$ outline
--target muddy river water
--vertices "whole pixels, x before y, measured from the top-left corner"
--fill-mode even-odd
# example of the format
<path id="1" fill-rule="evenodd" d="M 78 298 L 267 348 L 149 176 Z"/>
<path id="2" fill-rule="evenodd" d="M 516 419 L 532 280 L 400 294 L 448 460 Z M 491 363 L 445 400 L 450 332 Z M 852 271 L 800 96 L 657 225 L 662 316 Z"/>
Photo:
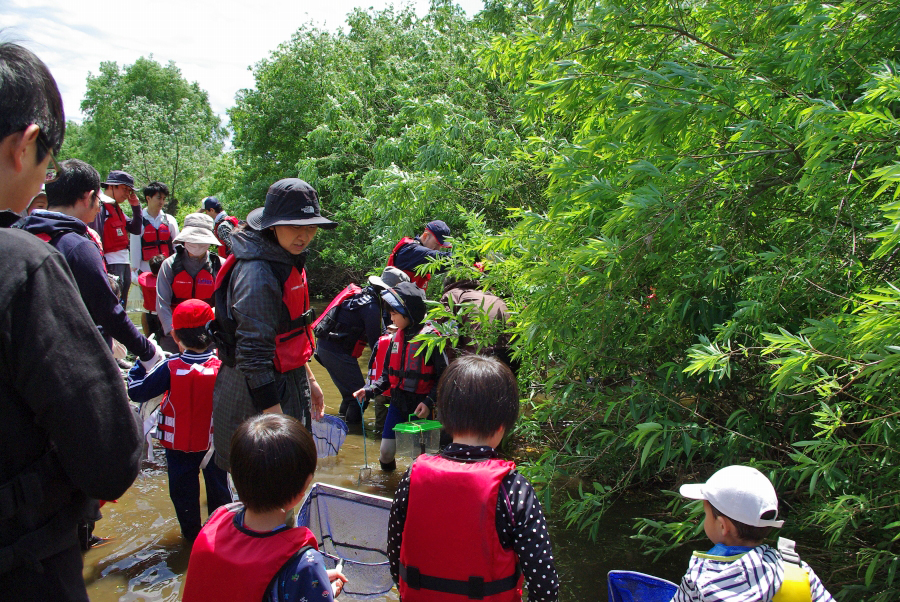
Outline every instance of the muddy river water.
<path id="1" fill-rule="evenodd" d="M 168 491 L 164 454 L 158 447 L 150 460 L 145 460 L 136 482 L 118 501 L 103 508 L 104 519 L 97 523 L 95 534 L 111 538 L 109 543 L 85 553 L 84 577 L 91 601 L 175 601 L 180 599 L 180 592 L 191 549 L 183 543 Z M 564 522 L 551 511 L 547 513 L 561 585 L 560 600 L 565 601 L 607 600 L 606 573 L 613 569 L 639 570 L 678 582 L 687 566 L 688 551 L 655 563 L 641 553 L 637 542 L 629 538 L 635 518 L 650 511 L 646 502 L 620 502 L 605 516 L 598 541 L 594 542 L 574 529 L 566 528 Z M 359 485 L 357 481 L 360 470 L 365 464 L 361 425 L 353 425 L 338 457 L 322 460 L 313 480 L 392 498 L 398 481 L 409 462 L 398 458 L 398 471 L 390 475 L 378 470 L 377 451 L 379 440 L 373 435 L 374 415 L 370 408 L 366 413 L 368 464 L 374 467 L 371 478 Z M 341 398 L 323 367 L 313 360 L 312 368 L 325 393 L 327 413 L 336 415 Z M 365 354 L 359 361 L 365 367 L 368 358 Z M 205 516 L 205 498 L 202 502 Z M 382 599 L 398 599 L 394 596 Z"/>

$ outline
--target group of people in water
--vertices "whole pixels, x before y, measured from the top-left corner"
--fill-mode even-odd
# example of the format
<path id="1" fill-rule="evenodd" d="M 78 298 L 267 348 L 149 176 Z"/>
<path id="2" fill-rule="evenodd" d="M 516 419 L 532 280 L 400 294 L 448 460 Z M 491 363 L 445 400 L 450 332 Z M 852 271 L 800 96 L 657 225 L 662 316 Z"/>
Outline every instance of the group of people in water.
<path id="1" fill-rule="evenodd" d="M 305 268 L 307 251 L 319 230 L 338 226 L 321 214 L 317 192 L 305 181 L 290 177 L 271 184 L 263 204 L 242 222 L 226 214 L 217 199 L 210 197 L 181 227 L 162 210 L 169 189 L 155 181 L 143 188 L 147 207 L 142 210 L 131 174 L 114 169 L 102 183 L 95 168 L 74 158 L 57 164 L 65 123 L 61 97 L 51 74 L 33 53 L 14 43 L 0 43 L 0 249 L 5 277 L 0 280 L 0 398 L 5 418 L 0 428 L 0 597 L 19 600 L 86 600 L 79 543 L 88 546 L 101 501 L 117 499 L 135 480 L 143 451 L 142 421 L 130 405 L 112 352 L 117 340 L 137 358 L 127 377 L 127 394 L 139 404 L 163 396 L 153 431 L 166 453 L 170 493 L 184 538 L 193 544 L 182 597 L 187 601 L 334 599 L 347 580 L 338 567 L 329 570 L 310 530 L 293 525 L 293 512 L 313 481 L 317 459 L 310 429 L 324 414 L 324 395 L 308 365 L 316 353 L 342 394 L 341 413 L 349 422 L 362 419 L 368 403 L 375 402 L 382 435 L 380 466 L 385 471 L 396 470 L 393 426 L 409 417 L 438 417 L 449 440 L 438 455 L 420 455 L 400 479 L 385 536 L 391 574 L 403 600 L 521 600 L 526 586 L 529 600 L 558 600 L 559 586 L 546 520 L 531 484 L 496 450 L 520 415 L 517 381 L 507 345 L 427 354 L 418 336 L 439 332 L 424 316 L 429 278 L 417 266 L 449 255 L 450 228 L 439 219 L 428 223 L 420 237 L 399 240 L 380 276 L 342 290 L 318 319 L 311 307 Z M 728 466 L 703 483 L 682 486 L 681 495 L 704 502 L 704 531 L 715 547 L 694 556 L 674 600 L 833 600 L 815 574 L 786 543 L 775 550 L 763 543 L 770 529 L 779 527 L 777 494 L 766 476 L 750 466 Z M 505 305 L 469 281 L 445 285 L 444 297 L 473 304 L 496 319 L 504 319 Z M 123 308 L 132 279 L 144 292 L 143 335 L 136 330 Z M 366 344 L 374 349 L 367 379 L 356 361 Z M 206 482 L 209 519 L 201 521 L 199 473 Z M 118 205 L 127 200 L 133 209 L 129 219 Z M 233 502 L 228 473 L 239 499 Z"/>

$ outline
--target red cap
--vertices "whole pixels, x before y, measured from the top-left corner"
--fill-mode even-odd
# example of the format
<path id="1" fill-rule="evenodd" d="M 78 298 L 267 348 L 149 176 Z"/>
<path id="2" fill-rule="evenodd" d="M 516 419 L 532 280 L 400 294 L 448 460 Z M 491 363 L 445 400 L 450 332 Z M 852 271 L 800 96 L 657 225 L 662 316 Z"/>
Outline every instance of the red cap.
<path id="1" fill-rule="evenodd" d="M 189 299 L 179 304 L 173 311 L 172 323 L 175 330 L 181 329 L 194 328 L 204 326 L 215 318 L 213 311 L 209 304 L 199 299 Z"/>

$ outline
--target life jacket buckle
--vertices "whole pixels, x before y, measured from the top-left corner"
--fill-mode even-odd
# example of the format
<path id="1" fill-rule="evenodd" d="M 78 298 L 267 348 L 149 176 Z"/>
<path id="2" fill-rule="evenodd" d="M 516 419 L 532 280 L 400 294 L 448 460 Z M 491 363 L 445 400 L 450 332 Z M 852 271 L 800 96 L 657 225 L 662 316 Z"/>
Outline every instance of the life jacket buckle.
<path id="1" fill-rule="evenodd" d="M 421 589 L 421 574 L 419 569 L 415 567 L 406 566 L 406 575 L 405 580 L 408 586 L 416 590 Z"/>
<path id="2" fill-rule="evenodd" d="M 480 600 L 484 598 L 484 584 L 485 582 L 483 577 L 471 576 L 468 580 L 468 598 Z"/>

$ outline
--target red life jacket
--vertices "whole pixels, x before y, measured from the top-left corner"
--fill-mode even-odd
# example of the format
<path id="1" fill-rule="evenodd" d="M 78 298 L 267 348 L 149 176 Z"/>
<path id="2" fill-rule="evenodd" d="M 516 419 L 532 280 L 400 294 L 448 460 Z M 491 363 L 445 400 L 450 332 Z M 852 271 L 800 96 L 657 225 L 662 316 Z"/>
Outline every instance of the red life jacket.
<path id="1" fill-rule="evenodd" d="M 212 431 L 213 390 L 221 361 L 216 356 L 212 356 L 203 363 L 189 364 L 180 358 L 170 359 L 167 363 L 170 374 L 170 387 L 161 405 L 157 429 L 154 434 L 165 448 L 186 452 L 194 452 L 205 451 L 209 449 Z"/>
<path id="2" fill-rule="evenodd" d="M 351 283 L 336 296 L 329 304 L 321 315 L 314 321 L 312 326 L 316 337 L 321 338 L 326 337 L 334 331 L 336 327 L 340 327 L 337 317 L 341 304 L 346 300 L 362 292 L 362 290 L 357 284 Z M 356 328 L 357 332 L 346 330 L 342 331 L 344 337 L 356 336 L 351 352 L 351 356 L 355 358 L 360 357 L 367 344 L 363 337 L 365 330 Z"/>
<path id="3" fill-rule="evenodd" d="M 420 455 L 410 469 L 408 506 L 400 552 L 400 596 L 404 602 L 461 602 L 467 599 L 481 599 L 494 602 L 522 600 L 522 578 L 514 550 L 503 549 L 496 531 L 496 509 L 501 480 L 515 468 L 515 463 L 495 458 L 478 462 L 458 462 L 439 456 Z M 453 516 L 455 520 L 435 520 L 435 517 Z"/>
<path id="4" fill-rule="evenodd" d="M 422 290 L 426 290 L 429 282 L 431 278 L 431 274 L 427 274 L 423 276 L 416 275 L 415 271 L 409 270 L 401 270 L 407 274 L 412 282 Z M 390 267 L 396 267 L 394 262 L 396 254 L 402 247 L 408 244 L 419 244 L 416 240 L 408 237 L 404 237 L 396 244 L 388 259 L 387 266 Z"/>
<path id="5" fill-rule="evenodd" d="M 172 286 L 172 300 L 171 305 L 173 309 L 182 302 L 189 299 L 200 299 L 214 306 L 213 296 L 215 289 L 216 275 L 219 270 L 219 261 L 217 257 L 208 254 L 206 265 L 192 278 L 184 266 L 183 256 L 186 252 L 183 247 L 177 247 L 176 255 L 172 265 L 173 279 Z"/>
<path id="6" fill-rule="evenodd" d="M 155 228 L 146 217 L 142 217 L 143 229 L 141 237 L 142 259 L 148 261 L 158 254 L 162 254 L 166 257 L 170 256 L 173 251 L 171 231 L 165 218 L 162 219 L 159 228 Z"/>
<path id="7" fill-rule="evenodd" d="M 237 217 L 231 216 L 227 216 L 215 223 L 214 229 L 214 233 L 221 243 L 218 247 L 218 255 L 221 257 L 227 258 L 230 254 L 222 238 L 218 233 L 218 230 L 222 223 L 222 222 L 227 221 L 233 225 L 233 227 L 237 227 L 240 223 Z"/>
<path id="8" fill-rule="evenodd" d="M 156 288 L 157 276 L 149 272 L 142 272 L 138 277 L 138 284 L 140 285 L 143 295 L 143 307 L 150 312 L 156 312 Z"/>
<path id="9" fill-rule="evenodd" d="M 102 240 L 105 253 L 110 253 L 122 250 L 128 248 L 129 244 L 128 233 L 126 230 L 127 222 L 123 210 L 115 203 L 110 203 L 102 202 L 101 205 L 105 217 L 104 222 Z"/>
<path id="10" fill-rule="evenodd" d="M 386 364 L 386 359 L 388 352 L 391 347 L 391 343 L 393 336 L 392 334 L 385 334 L 378 339 L 377 346 L 370 362 L 366 384 L 370 385 L 380 380 L 384 368 Z M 382 393 L 386 397 L 390 397 L 390 389 Z"/>
<path id="11" fill-rule="evenodd" d="M 243 506 L 239 502 L 218 508 L 204 525 L 192 547 L 182 600 L 186 602 L 204 602 L 210 600 L 227 600 L 253 602 L 261 601 L 269 584 L 282 567 L 299 551 L 306 547 L 318 549 L 315 537 L 309 529 L 302 527 L 285 529 L 276 533 L 248 534 L 240 530 L 234 522 Z"/>
<path id="12" fill-rule="evenodd" d="M 394 335 L 387 364 L 388 376 L 391 389 L 397 388 L 408 392 L 420 394 L 428 394 L 436 384 L 434 364 L 425 362 L 425 352 L 417 354 L 423 343 L 419 342 L 406 342 L 404 330 L 398 330 Z M 417 334 L 433 333 L 437 332 L 429 322 Z"/>
<path id="13" fill-rule="evenodd" d="M 296 267 L 272 263 L 273 271 L 282 283 L 282 300 L 289 313 L 289 321 L 277 325 L 276 332 L 274 364 L 277 371 L 283 373 L 304 366 L 312 356 L 314 351 L 313 332 L 312 324 L 316 313 L 310 307 L 305 268 L 299 272 Z M 236 335 L 236 322 L 227 315 L 227 292 L 232 270 L 238 259 L 232 254 L 225 262 L 218 274 L 215 283 L 215 295 L 221 302 L 216 311 L 216 321 L 213 327 L 213 336 L 223 362 L 230 366 L 235 366 Z"/>

